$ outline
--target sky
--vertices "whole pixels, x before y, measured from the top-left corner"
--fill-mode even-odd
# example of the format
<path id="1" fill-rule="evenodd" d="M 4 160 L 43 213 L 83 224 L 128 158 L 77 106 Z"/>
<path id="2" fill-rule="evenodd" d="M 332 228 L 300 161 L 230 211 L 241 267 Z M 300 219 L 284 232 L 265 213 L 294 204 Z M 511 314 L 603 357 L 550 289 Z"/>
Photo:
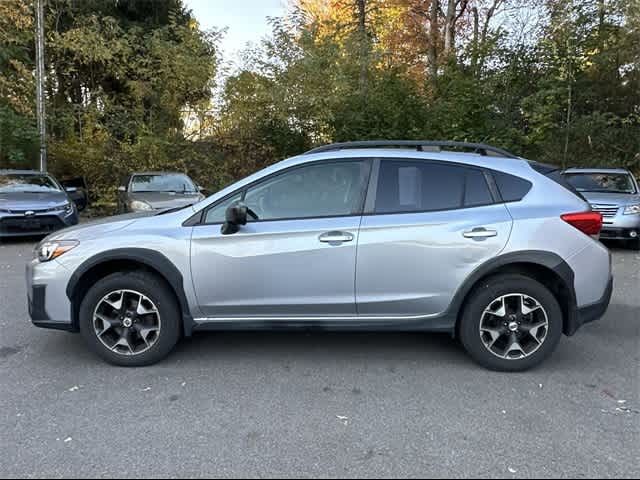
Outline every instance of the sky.
<path id="1" fill-rule="evenodd" d="M 227 32 L 224 37 L 221 45 L 225 60 L 233 60 L 248 42 L 258 43 L 261 38 L 270 32 L 270 27 L 267 20 L 268 15 L 273 17 L 283 15 L 286 10 L 286 0 L 184 0 L 185 5 L 192 10 L 202 29 L 214 27 L 219 28 L 227 27 Z"/>

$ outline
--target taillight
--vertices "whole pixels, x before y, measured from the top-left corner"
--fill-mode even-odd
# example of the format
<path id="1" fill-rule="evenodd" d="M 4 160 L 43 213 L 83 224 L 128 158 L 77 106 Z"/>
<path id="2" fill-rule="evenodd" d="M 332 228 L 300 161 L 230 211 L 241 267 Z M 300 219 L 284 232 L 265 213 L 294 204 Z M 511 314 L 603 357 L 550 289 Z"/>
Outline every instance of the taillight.
<path id="1" fill-rule="evenodd" d="M 560 216 L 563 220 L 579 230 L 588 235 L 598 235 L 602 229 L 603 219 L 602 214 L 598 212 L 591 212 L 570 213 Z"/>

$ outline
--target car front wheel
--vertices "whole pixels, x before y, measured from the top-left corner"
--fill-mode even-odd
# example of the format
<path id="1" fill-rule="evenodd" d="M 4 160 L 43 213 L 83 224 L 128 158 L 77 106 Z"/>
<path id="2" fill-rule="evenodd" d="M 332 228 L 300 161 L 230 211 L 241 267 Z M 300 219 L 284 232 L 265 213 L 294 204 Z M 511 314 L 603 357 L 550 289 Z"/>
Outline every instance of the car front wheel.
<path id="1" fill-rule="evenodd" d="M 130 367 L 151 365 L 163 359 L 172 351 L 180 337 L 181 326 L 180 313 L 177 302 L 173 293 L 163 280 L 152 274 L 142 271 L 133 271 L 112 274 L 100 280 L 89 290 L 80 307 L 80 332 L 92 351 L 111 364 Z"/>
<path id="2" fill-rule="evenodd" d="M 488 369 L 500 371 L 524 371 L 537 365 L 551 355 L 557 346 L 562 333 L 563 315 L 557 300 L 547 288 L 532 278 L 521 275 L 501 275 L 487 278 L 472 293 L 462 314 L 459 332 L 461 340 L 466 350 L 475 361 Z"/>

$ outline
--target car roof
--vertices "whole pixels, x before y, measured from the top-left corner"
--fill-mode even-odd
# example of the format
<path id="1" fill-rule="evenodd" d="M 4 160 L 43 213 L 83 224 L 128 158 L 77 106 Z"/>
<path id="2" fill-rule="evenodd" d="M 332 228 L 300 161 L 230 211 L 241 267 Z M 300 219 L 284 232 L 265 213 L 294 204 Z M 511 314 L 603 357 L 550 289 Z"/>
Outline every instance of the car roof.
<path id="1" fill-rule="evenodd" d="M 526 176 L 533 171 L 526 159 L 518 157 L 513 158 L 483 155 L 476 153 L 441 151 L 417 151 L 413 149 L 397 148 L 371 148 L 355 149 L 335 150 L 318 153 L 308 153 L 293 157 L 274 165 L 275 168 L 291 166 L 311 162 L 353 158 L 368 158 L 419 159 L 453 163 L 492 169 L 508 173 L 521 174 Z"/>
<path id="2" fill-rule="evenodd" d="M 37 176 L 44 175 L 49 176 L 51 175 L 47 172 L 43 172 L 32 170 L 22 170 L 4 169 L 0 169 L 0 174 L 3 175 L 32 175 Z"/>
<path id="3" fill-rule="evenodd" d="M 621 168 L 589 168 L 573 167 L 565 170 L 564 173 L 583 173 L 587 174 L 592 173 L 616 173 L 627 174 L 631 173 L 627 169 Z"/>
<path id="4" fill-rule="evenodd" d="M 151 176 L 172 175 L 184 175 L 189 176 L 183 172 L 173 171 L 174 172 L 168 171 L 151 171 L 147 172 L 135 172 L 129 175 L 132 176 L 144 176 L 146 175 Z"/>

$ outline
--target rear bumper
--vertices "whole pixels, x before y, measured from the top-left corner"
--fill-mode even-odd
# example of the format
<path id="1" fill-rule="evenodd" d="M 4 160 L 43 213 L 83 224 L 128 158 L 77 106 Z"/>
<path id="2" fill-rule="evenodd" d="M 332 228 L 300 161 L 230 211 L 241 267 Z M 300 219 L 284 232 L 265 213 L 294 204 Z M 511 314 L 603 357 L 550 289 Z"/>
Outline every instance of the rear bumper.
<path id="1" fill-rule="evenodd" d="M 581 326 L 599 320 L 606 312 L 610 303 L 613 291 L 613 277 L 610 277 L 607 287 L 602 298 L 598 301 L 592 304 L 578 308 L 571 314 L 566 326 L 565 333 L 566 335 L 571 336 L 575 334 Z"/>

